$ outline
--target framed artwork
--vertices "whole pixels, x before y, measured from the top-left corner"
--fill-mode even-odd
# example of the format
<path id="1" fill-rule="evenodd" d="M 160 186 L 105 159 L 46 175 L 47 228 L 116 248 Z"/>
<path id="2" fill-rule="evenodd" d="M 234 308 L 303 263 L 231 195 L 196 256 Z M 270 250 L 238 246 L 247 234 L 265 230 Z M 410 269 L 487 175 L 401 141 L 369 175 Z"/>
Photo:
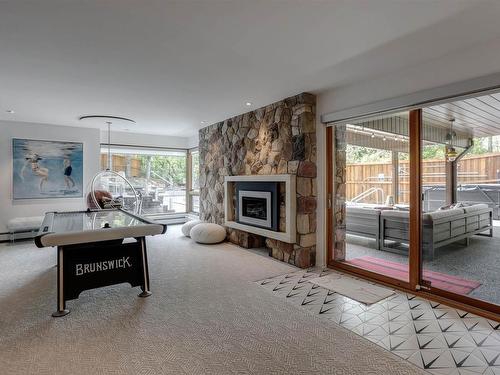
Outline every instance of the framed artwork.
<path id="1" fill-rule="evenodd" d="M 13 138 L 12 142 L 13 162 L 13 199 L 77 198 L 83 196 L 83 143 L 53 141 L 20 139 Z"/>

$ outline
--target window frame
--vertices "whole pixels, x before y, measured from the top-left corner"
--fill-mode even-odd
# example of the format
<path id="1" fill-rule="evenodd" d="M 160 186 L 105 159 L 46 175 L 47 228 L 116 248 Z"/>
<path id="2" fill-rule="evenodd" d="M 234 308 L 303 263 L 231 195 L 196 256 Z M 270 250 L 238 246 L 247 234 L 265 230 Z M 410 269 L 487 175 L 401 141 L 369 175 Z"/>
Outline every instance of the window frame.
<path id="1" fill-rule="evenodd" d="M 147 150 L 151 151 L 151 155 L 155 155 L 154 150 L 160 153 L 177 152 L 185 153 L 186 163 L 186 176 L 185 174 L 186 182 L 186 193 L 185 197 L 186 199 L 185 210 L 181 212 L 163 213 L 141 213 L 141 216 L 163 218 L 161 217 L 167 218 L 178 217 L 187 215 L 191 213 L 190 208 L 191 201 L 188 188 L 190 187 L 192 173 L 190 159 L 190 151 L 193 149 L 183 148 L 164 147 L 152 146 L 131 145 L 125 144 L 114 144 L 100 143 L 99 164 L 102 169 L 101 155 L 105 154 L 108 158 L 108 146 L 111 150 L 111 170 L 113 170 L 113 154 L 120 154 L 119 150 L 123 149 L 128 151 L 136 149 L 138 154 Z M 106 163 L 105 169 L 108 168 L 108 163 Z M 127 155 L 127 152 L 123 153 Z M 145 152 L 144 155 L 148 155 Z"/>
<path id="2" fill-rule="evenodd" d="M 194 197 L 200 197 L 200 192 L 199 187 L 194 189 L 193 184 L 193 154 L 198 154 L 199 158 L 199 147 L 188 149 L 187 158 L 187 173 L 186 192 L 187 212 L 191 214 L 199 214 L 199 210 L 195 212 L 193 201 Z"/>

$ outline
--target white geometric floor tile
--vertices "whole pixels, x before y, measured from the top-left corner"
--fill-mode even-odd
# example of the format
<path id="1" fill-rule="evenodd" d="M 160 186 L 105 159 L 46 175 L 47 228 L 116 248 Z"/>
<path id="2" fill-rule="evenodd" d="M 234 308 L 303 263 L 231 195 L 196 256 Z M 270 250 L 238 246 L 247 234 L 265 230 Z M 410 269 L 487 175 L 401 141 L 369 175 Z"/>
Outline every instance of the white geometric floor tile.
<path id="1" fill-rule="evenodd" d="M 459 332 L 463 333 L 467 333 L 468 331 L 464 324 L 463 323 L 460 319 L 439 319 L 441 320 L 436 320 L 440 327 L 442 332 L 445 333 L 455 333 Z"/>
<path id="2" fill-rule="evenodd" d="M 451 308 L 444 308 L 444 306 L 442 305 L 438 305 L 440 306 L 432 310 L 436 319 L 438 320 L 443 319 L 460 319 L 460 317 L 456 311 L 457 310 L 455 310 Z"/>
<path id="3" fill-rule="evenodd" d="M 385 324 L 389 322 L 389 318 L 387 315 L 387 313 L 383 313 L 383 314 L 378 315 L 372 319 L 370 319 L 367 323 L 375 324 L 380 326 Z"/>
<path id="4" fill-rule="evenodd" d="M 413 324 L 415 329 L 415 333 L 418 334 L 441 333 L 442 332 L 440 327 L 437 321 L 414 321 Z"/>
<path id="5" fill-rule="evenodd" d="M 357 316 L 351 317 L 350 318 L 350 314 L 347 314 L 343 313 L 340 321 L 339 324 L 345 328 L 349 329 L 353 329 L 363 323 L 362 322 Z"/>
<path id="6" fill-rule="evenodd" d="M 455 368 L 442 368 L 438 369 L 428 369 L 427 371 L 432 374 L 437 375 L 460 375 L 459 369 Z"/>
<path id="7" fill-rule="evenodd" d="M 459 368 L 458 370 L 460 375 L 474 375 L 483 374 L 487 369 L 487 367 L 471 367 L 466 369 L 462 368 Z"/>
<path id="8" fill-rule="evenodd" d="M 491 327 L 491 328 L 495 330 L 500 331 L 500 322 L 498 322 L 491 320 L 487 319 L 488 323 Z"/>
<path id="9" fill-rule="evenodd" d="M 448 349 L 448 346 L 444 338 L 441 334 L 420 334 L 418 335 L 417 336 L 417 340 L 419 344 L 419 349 L 423 350 L 424 349 Z"/>
<path id="10" fill-rule="evenodd" d="M 500 369 L 500 348 L 480 348 L 479 351 L 485 361 L 490 366 L 498 366 Z"/>
<path id="11" fill-rule="evenodd" d="M 469 333 L 455 332 L 449 333 L 442 333 L 445 339 L 449 349 L 455 348 L 474 347 L 477 346 L 472 337 Z"/>
<path id="12" fill-rule="evenodd" d="M 486 319 L 482 318 L 467 318 L 467 317 L 462 319 L 462 320 L 468 331 L 481 332 L 492 332 L 492 328 Z"/>
<path id="13" fill-rule="evenodd" d="M 411 310 L 410 313 L 413 320 L 425 321 L 427 320 L 436 321 L 436 316 L 435 316 L 433 311 L 431 310 Z"/>
<path id="14" fill-rule="evenodd" d="M 412 350 L 395 350 L 391 352 L 397 355 L 402 358 L 407 360 L 410 357 L 418 351 Z"/>
<path id="15" fill-rule="evenodd" d="M 490 367 L 483 373 L 486 375 L 500 375 L 500 367 Z"/>
<path id="16" fill-rule="evenodd" d="M 412 363 L 413 363 L 419 367 L 425 369 L 433 369 L 454 368 L 454 362 L 451 354 L 447 351 L 432 349 L 424 349 L 426 350 L 421 350 L 415 353 L 407 359 Z"/>
<path id="17" fill-rule="evenodd" d="M 362 323 L 352 330 L 352 331 L 362 336 L 370 335 L 371 334 L 375 334 L 381 336 L 386 336 L 387 334 L 379 325 L 375 325 L 368 323 Z"/>
<path id="18" fill-rule="evenodd" d="M 470 334 L 477 346 L 478 347 L 500 347 L 500 341 L 495 336 L 488 332 L 477 332 L 471 331 Z"/>
<path id="19" fill-rule="evenodd" d="M 386 311 L 385 313 L 380 315 L 387 317 L 387 321 L 392 322 L 396 322 L 409 323 L 413 321 L 410 311 L 400 312 L 402 311 Z"/>
<path id="20" fill-rule="evenodd" d="M 403 322 L 397 321 L 391 321 L 393 322 L 389 322 L 382 325 L 380 326 L 388 333 L 386 334 L 395 335 L 414 335 L 415 331 L 413 323 L 404 321 Z"/>
<path id="21" fill-rule="evenodd" d="M 256 282 L 274 295 L 300 308 L 340 325 L 390 351 L 402 358 L 433 374 L 440 375 L 465 375 L 475 374 L 500 375 L 500 323 L 412 295 L 398 291 L 393 295 L 372 305 L 365 305 L 359 302 L 309 282 L 313 278 L 336 272 L 331 270 L 323 271 L 299 271 Z"/>

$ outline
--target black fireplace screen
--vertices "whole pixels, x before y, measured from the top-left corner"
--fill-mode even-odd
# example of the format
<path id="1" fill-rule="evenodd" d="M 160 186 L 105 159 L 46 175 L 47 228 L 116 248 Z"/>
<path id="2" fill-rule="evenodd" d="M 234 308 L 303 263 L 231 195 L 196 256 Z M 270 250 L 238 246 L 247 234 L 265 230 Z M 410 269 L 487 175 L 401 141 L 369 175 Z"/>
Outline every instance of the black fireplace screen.
<path id="1" fill-rule="evenodd" d="M 244 216 L 258 219 L 263 220 L 267 220 L 267 201 L 265 198 L 249 197 L 242 197 L 242 212 Z"/>

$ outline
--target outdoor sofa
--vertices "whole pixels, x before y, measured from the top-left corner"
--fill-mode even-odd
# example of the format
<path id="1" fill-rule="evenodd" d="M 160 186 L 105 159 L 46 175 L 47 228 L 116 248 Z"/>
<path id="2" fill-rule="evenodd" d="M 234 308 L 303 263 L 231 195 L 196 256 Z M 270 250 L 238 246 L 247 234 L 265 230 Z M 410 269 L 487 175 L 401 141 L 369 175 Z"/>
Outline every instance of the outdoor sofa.
<path id="1" fill-rule="evenodd" d="M 462 240 L 467 244 L 472 235 L 482 235 L 493 236 L 492 209 L 485 204 L 477 204 L 471 206 L 430 212 L 422 214 L 423 233 L 422 231 L 423 253 L 425 259 L 433 259 L 437 248 Z M 404 210 L 367 207 L 346 206 L 346 233 L 374 239 L 378 250 L 407 254 L 409 241 L 409 212 Z"/>

